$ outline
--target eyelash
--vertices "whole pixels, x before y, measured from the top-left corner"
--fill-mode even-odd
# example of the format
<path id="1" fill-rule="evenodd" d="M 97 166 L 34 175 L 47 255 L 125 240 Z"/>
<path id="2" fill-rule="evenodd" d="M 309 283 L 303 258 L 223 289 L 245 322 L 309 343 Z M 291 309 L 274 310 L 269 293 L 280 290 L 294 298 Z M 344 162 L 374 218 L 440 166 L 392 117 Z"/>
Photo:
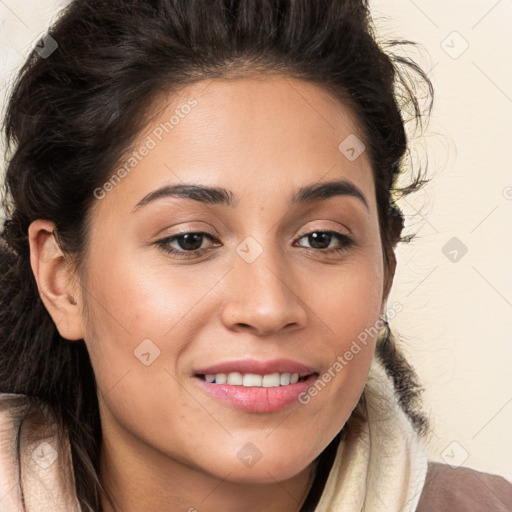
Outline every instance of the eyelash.
<path id="1" fill-rule="evenodd" d="M 190 251 L 177 250 L 169 246 L 170 243 L 186 235 L 202 235 L 211 241 L 216 240 L 213 236 L 208 233 L 204 232 L 191 231 L 182 233 L 162 239 L 154 243 L 162 250 L 166 253 L 178 258 L 185 259 L 202 256 L 206 252 L 212 249 L 210 248 L 197 249 Z M 329 231 L 315 230 L 304 234 L 297 238 L 297 241 L 314 233 L 321 233 L 334 235 L 338 240 L 342 242 L 342 246 L 337 248 L 323 249 L 305 248 L 313 251 L 317 251 L 324 254 L 341 253 L 347 251 L 354 243 L 353 239 L 346 235 L 335 231 Z"/>

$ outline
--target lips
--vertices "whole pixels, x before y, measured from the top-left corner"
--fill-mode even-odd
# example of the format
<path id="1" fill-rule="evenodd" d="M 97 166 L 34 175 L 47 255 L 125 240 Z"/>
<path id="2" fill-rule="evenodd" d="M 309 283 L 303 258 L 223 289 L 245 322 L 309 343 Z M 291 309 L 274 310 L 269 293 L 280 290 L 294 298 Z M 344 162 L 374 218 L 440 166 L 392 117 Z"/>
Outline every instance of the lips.
<path id="1" fill-rule="evenodd" d="M 297 373 L 301 377 L 307 376 L 318 372 L 313 368 L 299 362 L 288 359 L 276 359 L 268 361 L 261 361 L 253 359 L 238 360 L 223 362 L 194 370 L 194 375 L 199 376 L 224 373 L 225 374 L 236 372 L 243 374 L 247 374 L 266 375 L 276 373 Z"/>
<path id="2" fill-rule="evenodd" d="M 194 370 L 195 384 L 213 399 L 231 407 L 245 412 L 258 413 L 272 413 L 287 407 L 299 404 L 298 397 L 312 385 L 319 375 L 318 371 L 302 363 L 288 359 L 276 359 L 269 361 L 260 361 L 253 359 L 247 359 L 219 363 Z M 255 381 L 259 376 L 263 376 L 262 387 L 245 382 L 246 377 Z M 219 376 L 223 378 L 221 383 L 214 382 Z M 267 383 L 269 387 L 264 383 L 268 377 L 272 382 Z M 285 381 L 277 382 L 276 375 Z M 230 385 L 231 378 L 236 376 L 234 383 Z M 243 375 L 243 386 L 241 381 Z"/>

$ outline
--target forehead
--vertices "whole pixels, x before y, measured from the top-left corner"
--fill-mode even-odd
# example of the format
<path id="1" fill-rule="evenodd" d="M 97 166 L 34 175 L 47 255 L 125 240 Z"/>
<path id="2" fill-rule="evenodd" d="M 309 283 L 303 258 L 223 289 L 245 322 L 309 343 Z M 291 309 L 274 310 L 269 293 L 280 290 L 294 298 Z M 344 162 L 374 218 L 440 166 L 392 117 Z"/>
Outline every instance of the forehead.
<path id="1" fill-rule="evenodd" d="M 133 205 L 146 193 L 158 186 L 183 182 L 223 187 L 232 190 L 245 199 L 253 199 L 291 197 L 291 191 L 313 182 L 349 179 L 365 192 L 370 204 L 374 196 L 372 171 L 363 144 L 363 135 L 355 117 L 351 110 L 319 85 L 287 77 L 264 76 L 256 78 L 221 79 L 203 80 L 184 87 L 177 93 L 158 98 L 152 106 L 150 120 L 132 147 L 136 151 L 151 146 L 138 161 L 110 195 L 139 196 Z M 357 154 L 347 152 L 353 145 Z M 126 160 L 132 155 L 129 151 Z"/>
<path id="2" fill-rule="evenodd" d="M 156 101 L 152 109 L 153 120 L 148 126 L 147 131 L 169 120 L 193 98 L 198 102 L 192 111 L 182 115 L 172 130 L 172 136 L 181 136 L 190 143 L 195 143 L 196 154 L 203 153 L 214 154 L 223 150 L 235 148 L 238 154 L 246 154 L 256 158 L 261 147 L 274 150 L 273 157 L 298 155 L 307 152 L 313 155 L 327 149 L 339 153 L 339 144 L 350 135 L 356 135 L 359 139 L 363 138 L 359 124 L 350 108 L 320 85 L 288 77 L 264 76 L 253 78 L 204 80 L 187 86 L 171 99 Z M 262 159 L 271 155 L 259 155 Z"/>

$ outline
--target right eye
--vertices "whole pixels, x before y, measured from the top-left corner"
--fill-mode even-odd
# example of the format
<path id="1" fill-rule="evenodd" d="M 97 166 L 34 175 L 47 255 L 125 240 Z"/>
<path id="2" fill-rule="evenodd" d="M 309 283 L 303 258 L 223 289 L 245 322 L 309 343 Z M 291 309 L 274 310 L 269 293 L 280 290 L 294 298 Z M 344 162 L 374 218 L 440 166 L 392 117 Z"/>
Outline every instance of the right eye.
<path id="1" fill-rule="evenodd" d="M 201 256 L 211 248 L 202 246 L 205 238 L 211 241 L 216 240 L 213 236 L 208 233 L 202 232 L 188 232 L 170 236 L 155 242 L 165 253 L 173 255 L 179 258 L 189 258 Z M 174 246 L 170 244 L 175 244 Z"/>

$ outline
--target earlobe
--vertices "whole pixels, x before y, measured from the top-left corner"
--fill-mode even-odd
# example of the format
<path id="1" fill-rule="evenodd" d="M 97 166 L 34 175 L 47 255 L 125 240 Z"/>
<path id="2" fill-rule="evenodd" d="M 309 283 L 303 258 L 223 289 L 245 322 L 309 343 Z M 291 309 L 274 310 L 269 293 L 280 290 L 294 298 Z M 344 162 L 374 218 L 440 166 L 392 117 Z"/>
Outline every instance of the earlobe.
<path id="1" fill-rule="evenodd" d="M 54 234 L 55 230 L 55 224 L 47 220 L 39 219 L 31 223 L 28 230 L 31 266 L 40 294 L 41 299 L 53 320 L 61 336 L 66 339 L 73 340 L 83 339 L 82 316 L 78 304 L 80 300 L 76 284 L 76 278 L 72 275 L 69 264 L 57 242 Z"/>

